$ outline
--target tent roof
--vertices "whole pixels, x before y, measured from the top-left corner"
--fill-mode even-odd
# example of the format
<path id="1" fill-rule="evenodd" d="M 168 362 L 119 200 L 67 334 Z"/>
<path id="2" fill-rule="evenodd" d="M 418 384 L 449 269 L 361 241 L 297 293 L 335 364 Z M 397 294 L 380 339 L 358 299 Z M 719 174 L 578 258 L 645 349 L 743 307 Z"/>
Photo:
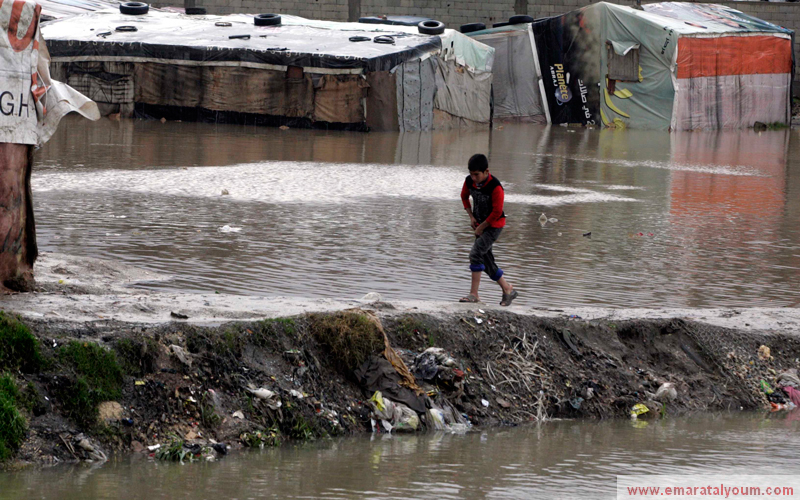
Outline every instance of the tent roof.
<path id="1" fill-rule="evenodd" d="M 440 36 L 420 35 L 415 27 L 317 21 L 282 14 L 282 24 L 277 26 L 255 26 L 251 15 L 238 14 L 225 16 L 190 15 L 153 10 L 144 15 L 123 15 L 116 9 L 109 9 L 50 22 L 41 27 L 52 57 L 73 57 L 75 61 L 90 58 L 107 58 L 115 60 L 146 60 L 175 59 L 192 61 L 196 64 L 238 64 L 255 66 L 262 64 L 343 70 L 387 70 L 405 61 L 437 52 L 444 46 L 451 48 L 446 55 L 466 66 L 480 71 L 490 70 L 494 50 L 453 30 L 447 30 Z M 379 35 L 395 35 L 393 44 L 374 43 L 372 39 Z M 137 31 L 116 31 L 119 26 L 135 26 Z M 353 36 L 367 36 L 369 41 L 350 41 Z M 230 39 L 232 35 L 250 37 Z M 218 26 L 217 23 L 230 23 L 230 26 Z"/>

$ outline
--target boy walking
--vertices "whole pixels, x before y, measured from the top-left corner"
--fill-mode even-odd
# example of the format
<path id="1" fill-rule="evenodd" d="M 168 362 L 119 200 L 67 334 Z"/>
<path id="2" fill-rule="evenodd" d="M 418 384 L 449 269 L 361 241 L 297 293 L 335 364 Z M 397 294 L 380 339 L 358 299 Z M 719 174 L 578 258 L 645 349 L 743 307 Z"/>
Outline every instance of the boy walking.
<path id="1" fill-rule="evenodd" d="M 469 255 L 472 275 L 470 293 L 459 302 L 480 302 L 478 293 L 482 272 L 486 272 L 489 277 L 500 285 L 503 294 L 500 306 L 509 306 L 518 295 L 517 291 L 503 277 L 503 271 L 496 265 L 492 250 L 493 244 L 499 237 L 505 224 L 505 215 L 503 210 L 504 198 L 504 191 L 498 179 L 489 174 L 488 160 L 484 154 L 475 154 L 469 159 L 468 166 L 469 173 L 462 188 L 461 197 L 465 209 L 469 215 L 476 238 Z M 475 207 L 470 206 L 469 196 L 471 196 Z"/>

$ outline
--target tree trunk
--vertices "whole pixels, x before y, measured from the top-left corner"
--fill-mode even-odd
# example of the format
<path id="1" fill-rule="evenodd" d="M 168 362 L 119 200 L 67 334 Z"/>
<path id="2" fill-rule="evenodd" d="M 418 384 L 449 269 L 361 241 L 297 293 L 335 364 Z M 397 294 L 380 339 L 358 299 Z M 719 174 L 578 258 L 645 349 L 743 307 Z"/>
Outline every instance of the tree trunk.
<path id="1" fill-rule="evenodd" d="M 20 144 L 0 143 L 0 241 L 2 245 L 0 249 L 0 288 L 16 291 L 30 291 L 34 284 L 32 268 L 38 253 L 36 241 L 30 179 L 33 161 L 33 146 Z"/>

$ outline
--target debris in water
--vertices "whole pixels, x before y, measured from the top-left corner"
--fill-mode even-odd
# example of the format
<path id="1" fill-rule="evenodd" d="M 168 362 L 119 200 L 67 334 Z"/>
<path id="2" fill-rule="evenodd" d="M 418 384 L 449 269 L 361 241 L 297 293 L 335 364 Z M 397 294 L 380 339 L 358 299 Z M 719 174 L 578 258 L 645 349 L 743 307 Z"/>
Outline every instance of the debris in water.
<path id="1" fill-rule="evenodd" d="M 234 232 L 239 232 L 243 229 L 240 227 L 233 227 L 229 225 L 225 225 L 220 228 L 219 227 L 219 232 L 227 233 Z"/>
<path id="2" fill-rule="evenodd" d="M 592 233 L 593 232 L 588 232 L 583 234 L 584 237 L 591 237 Z"/>
<path id="3" fill-rule="evenodd" d="M 228 190 L 226 189 L 222 189 L 221 194 L 221 195 L 225 196 L 223 195 L 228 195 L 230 194 Z"/>
<path id="4" fill-rule="evenodd" d="M 179 319 L 187 319 L 190 318 L 186 315 L 180 313 L 172 312 L 171 310 L 170 315 L 171 317 Z"/>
<path id="5" fill-rule="evenodd" d="M 538 220 L 543 227 L 544 227 L 548 220 L 547 216 L 543 213 L 542 213 L 538 219 Z"/>

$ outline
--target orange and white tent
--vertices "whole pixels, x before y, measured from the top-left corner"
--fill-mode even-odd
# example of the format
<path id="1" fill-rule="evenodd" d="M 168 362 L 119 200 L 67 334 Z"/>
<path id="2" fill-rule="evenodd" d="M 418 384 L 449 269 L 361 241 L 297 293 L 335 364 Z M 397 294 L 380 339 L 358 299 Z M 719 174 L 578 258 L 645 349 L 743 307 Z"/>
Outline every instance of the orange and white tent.
<path id="1" fill-rule="evenodd" d="M 548 122 L 598 124 L 608 126 L 680 130 L 746 128 L 760 122 L 767 124 L 788 124 L 791 118 L 791 85 L 794 71 L 793 32 L 723 5 L 680 2 L 647 4 L 640 10 L 604 2 L 600 2 L 566 14 L 533 22 L 530 28 L 534 45 L 536 72 Z"/>

